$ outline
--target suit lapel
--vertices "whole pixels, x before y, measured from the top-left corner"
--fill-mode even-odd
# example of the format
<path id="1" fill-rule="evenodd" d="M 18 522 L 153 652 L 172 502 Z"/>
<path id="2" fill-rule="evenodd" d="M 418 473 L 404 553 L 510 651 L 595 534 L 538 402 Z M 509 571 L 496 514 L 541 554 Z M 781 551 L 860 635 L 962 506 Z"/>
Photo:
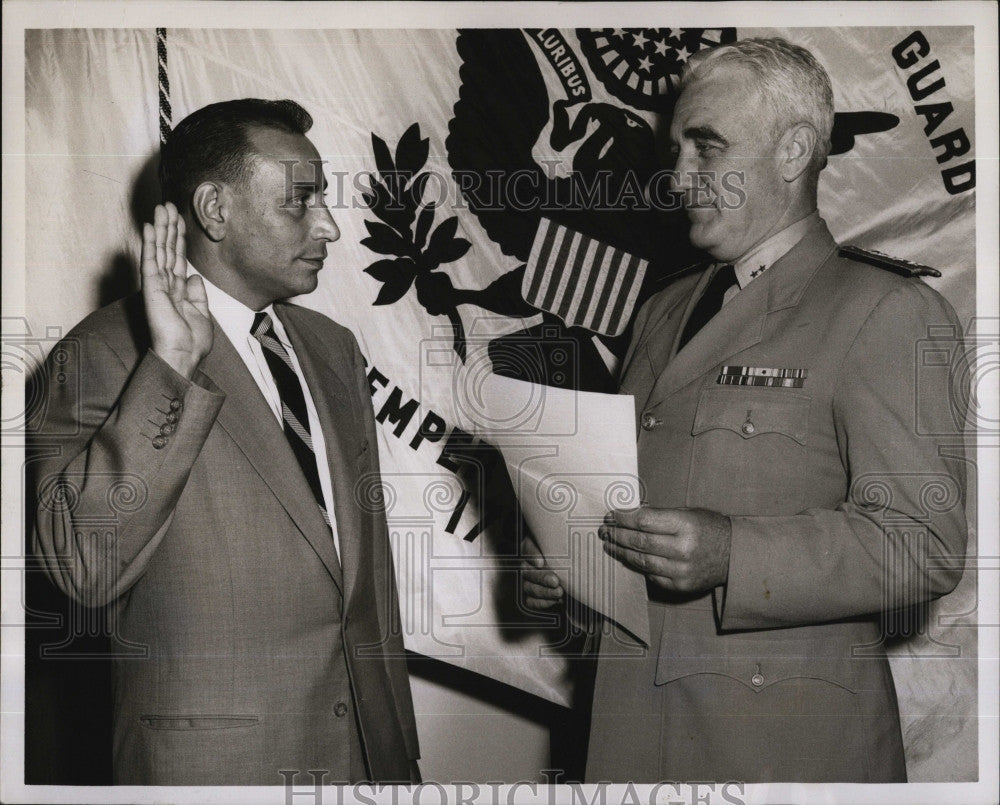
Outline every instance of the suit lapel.
<path id="1" fill-rule="evenodd" d="M 360 567 L 371 562 L 369 539 L 365 538 L 363 511 L 356 503 L 358 475 L 357 460 L 364 447 L 364 439 L 357 436 L 362 420 L 348 385 L 354 378 L 345 375 L 352 359 L 338 343 L 332 343 L 311 327 L 307 319 L 295 307 L 278 303 L 274 309 L 287 331 L 313 399 L 324 436 L 329 470 L 334 497 L 334 512 L 341 553 L 340 558 L 343 571 L 345 603 L 349 605 Z"/>
<path id="2" fill-rule="evenodd" d="M 305 479 L 278 421 L 239 355 L 217 323 L 213 321 L 215 336 L 212 350 L 202 363 L 200 371 L 226 393 L 226 399 L 216 420 L 242 451 L 257 473 L 268 486 L 327 568 L 339 589 L 343 590 L 342 574 L 335 548 L 326 525 L 310 493 Z"/>
<path id="3" fill-rule="evenodd" d="M 763 335 L 765 322 L 769 314 L 797 304 L 810 278 L 837 247 L 825 224 L 821 220 L 784 256 L 774 263 L 765 274 L 742 290 L 699 331 L 682 350 L 675 352 L 680 335 L 698 299 L 712 277 L 707 271 L 691 295 L 671 340 L 670 349 L 672 357 L 657 379 L 646 403 L 647 407 L 658 405 L 672 394 L 732 356 L 759 343 Z"/>

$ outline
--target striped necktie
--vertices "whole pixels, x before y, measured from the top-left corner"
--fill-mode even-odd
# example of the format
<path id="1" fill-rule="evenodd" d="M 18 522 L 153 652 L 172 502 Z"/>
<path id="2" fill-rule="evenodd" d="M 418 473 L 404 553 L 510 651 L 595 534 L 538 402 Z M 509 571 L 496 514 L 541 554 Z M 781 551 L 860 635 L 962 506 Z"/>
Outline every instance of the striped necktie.
<path id="1" fill-rule="evenodd" d="M 287 351 L 277 338 L 270 315 L 261 311 L 255 315 L 251 333 L 262 345 L 263 353 L 276 385 L 280 398 L 284 433 L 313 493 L 325 522 L 330 525 L 329 514 L 326 509 L 310 432 L 308 413 L 300 380 L 294 369 Z"/>
<path id="2" fill-rule="evenodd" d="M 736 282 L 735 270 L 733 265 L 727 264 L 718 268 L 692 312 L 686 324 L 678 346 L 678 350 L 684 347 L 691 339 L 723 306 L 725 292 Z"/>

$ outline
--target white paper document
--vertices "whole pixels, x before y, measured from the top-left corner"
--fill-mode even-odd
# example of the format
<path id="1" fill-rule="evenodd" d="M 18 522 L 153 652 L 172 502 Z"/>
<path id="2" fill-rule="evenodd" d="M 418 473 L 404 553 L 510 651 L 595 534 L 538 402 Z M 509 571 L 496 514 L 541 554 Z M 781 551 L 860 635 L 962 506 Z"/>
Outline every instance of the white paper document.
<path id="1" fill-rule="evenodd" d="M 497 447 L 502 453 L 527 524 L 550 568 L 559 576 L 566 591 L 580 602 L 612 620 L 644 644 L 650 644 L 645 578 L 605 553 L 598 531 L 607 511 L 617 508 L 634 508 L 640 505 L 633 397 L 566 390 L 519 381 L 492 374 L 479 379 L 474 392 L 466 397 L 464 426 Z"/>

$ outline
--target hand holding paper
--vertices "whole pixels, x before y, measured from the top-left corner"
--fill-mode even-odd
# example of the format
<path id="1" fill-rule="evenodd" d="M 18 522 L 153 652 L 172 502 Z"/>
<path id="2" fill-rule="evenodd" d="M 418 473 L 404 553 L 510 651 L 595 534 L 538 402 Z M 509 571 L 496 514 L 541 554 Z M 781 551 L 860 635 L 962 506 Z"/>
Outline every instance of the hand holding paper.
<path id="1" fill-rule="evenodd" d="M 645 578 L 605 552 L 597 533 L 608 510 L 638 506 L 640 500 L 635 435 L 634 406 L 632 397 L 563 390 L 490 375 L 477 384 L 475 399 L 470 399 L 465 426 L 496 446 L 502 453 L 523 513 L 549 571 L 556 574 L 564 590 L 585 605 L 617 623 L 639 641 L 649 644 Z M 538 586 L 526 589 L 530 596 L 537 592 L 541 603 L 560 600 L 559 588 L 544 583 L 549 574 L 536 564 Z"/>
<path id="2" fill-rule="evenodd" d="M 706 591 L 727 581 L 730 552 L 731 525 L 728 517 L 715 512 L 701 509 L 660 509 L 648 508 L 614 511 L 609 514 L 599 532 L 608 553 L 643 575 L 651 582 L 668 591 L 689 593 Z"/>
<path id="3" fill-rule="evenodd" d="M 521 572 L 524 586 L 525 603 L 530 609 L 547 610 L 564 603 L 565 592 L 557 575 L 547 566 L 543 557 L 531 537 L 526 536 L 521 543 L 521 550 L 524 566 Z"/>

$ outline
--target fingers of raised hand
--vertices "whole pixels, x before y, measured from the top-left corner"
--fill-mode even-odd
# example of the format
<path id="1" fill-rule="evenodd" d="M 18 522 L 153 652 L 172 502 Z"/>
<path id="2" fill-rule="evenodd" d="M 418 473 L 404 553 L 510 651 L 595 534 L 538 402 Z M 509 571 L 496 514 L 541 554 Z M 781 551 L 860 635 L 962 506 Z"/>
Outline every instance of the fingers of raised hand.
<path id="1" fill-rule="evenodd" d="M 183 280 L 187 275 L 186 244 L 186 226 L 183 217 L 178 214 L 176 228 L 175 255 L 174 274 L 176 278 Z"/>
<path id="2" fill-rule="evenodd" d="M 157 288 L 166 287 L 156 261 L 156 235 L 154 225 L 146 222 L 143 227 L 142 249 L 140 263 L 140 269 L 143 287 Z"/>
<path id="3" fill-rule="evenodd" d="M 167 240 L 168 212 L 165 205 L 157 205 L 154 211 L 154 218 L 153 225 L 155 232 L 155 252 L 156 266 L 160 272 L 167 272 L 166 244 Z"/>
<path id="4" fill-rule="evenodd" d="M 178 281 L 185 287 L 185 298 L 189 302 L 204 316 L 208 318 L 209 314 L 209 310 L 206 291 L 202 278 L 196 274 Z"/>
<path id="5" fill-rule="evenodd" d="M 165 267 L 167 271 L 173 274 L 175 270 L 176 260 L 176 250 L 178 229 L 177 226 L 178 217 L 176 208 L 172 203 L 168 202 L 164 205 L 167 213 L 167 222 L 165 236 Z"/>

